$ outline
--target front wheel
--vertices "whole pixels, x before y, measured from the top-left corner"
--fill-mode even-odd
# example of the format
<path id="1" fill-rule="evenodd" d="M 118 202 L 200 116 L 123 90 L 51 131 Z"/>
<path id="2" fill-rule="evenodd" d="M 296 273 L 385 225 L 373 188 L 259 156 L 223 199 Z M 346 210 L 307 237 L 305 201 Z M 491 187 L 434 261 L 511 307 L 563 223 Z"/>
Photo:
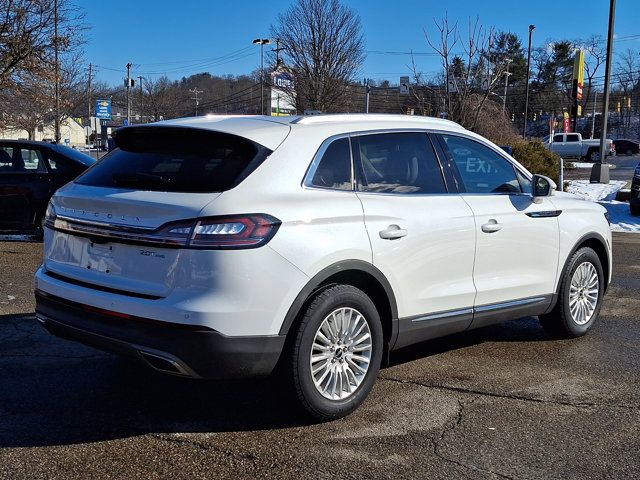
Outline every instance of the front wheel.
<path id="1" fill-rule="evenodd" d="M 540 323 L 547 332 L 554 337 L 571 338 L 585 335 L 594 325 L 599 315 L 605 282 L 602 266 L 599 257 L 590 247 L 585 247 L 578 250 L 571 258 L 561 281 L 558 300 L 554 308 L 550 314 L 539 316 Z"/>
<path id="2" fill-rule="evenodd" d="M 633 216 L 640 216 L 640 205 L 630 205 L 630 214 Z"/>
<path id="3" fill-rule="evenodd" d="M 379 315 L 374 304 L 364 292 L 350 285 L 335 285 L 324 290 L 311 301 L 298 328 L 292 347 L 289 370 L 299 402 L 306 412 L 317 419 L 328 420 L 339 418 L 349 414 L 362 404 L 372 389 L 382 359 L 383 343 L 383 333 Z"/>

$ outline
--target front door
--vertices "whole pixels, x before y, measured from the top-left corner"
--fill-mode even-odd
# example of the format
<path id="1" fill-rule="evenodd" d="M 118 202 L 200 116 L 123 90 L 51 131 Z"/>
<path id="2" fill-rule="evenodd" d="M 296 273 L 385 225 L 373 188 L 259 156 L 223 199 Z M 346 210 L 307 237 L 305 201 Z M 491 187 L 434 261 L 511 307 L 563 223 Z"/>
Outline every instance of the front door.
<path id="1" fill-rule="evenodd" d="M 363 205 L 365 223 L 371 244 L 374 264 L 388 279 L 396 296 L 400 320 L 397 347 L 443 334 L 466 329 L 470 323 L 475 290 L 472 279 L 475 243 L 474 221 L 471 209 L 458 194 L 449 194 L 431 142 L 426 133 L 408 132 L 353 136 L 352 143 L 357 177 L 358 195 Z"/>
<path id="2" fill-rule="evenodd" d="M 460 196 L 474 211 L 477 240 L 473 279 L 477 290 L 474 307 L 477 318 L 484 317 L 480 312 L 490 312 L 513 307 L 543 305 L 551 300 L 557 273 L 559 253 L 559 229 L 557 216 L 562 212 L 557 211 L 551 198 L 542 198 L 540 203 L 534 203 L 530 191 L 530 182 L 513 164 L 494 148 L 467 137 L 449 134 L 439 136 L 448 153 L 452 158 L 465 192 Z"/>

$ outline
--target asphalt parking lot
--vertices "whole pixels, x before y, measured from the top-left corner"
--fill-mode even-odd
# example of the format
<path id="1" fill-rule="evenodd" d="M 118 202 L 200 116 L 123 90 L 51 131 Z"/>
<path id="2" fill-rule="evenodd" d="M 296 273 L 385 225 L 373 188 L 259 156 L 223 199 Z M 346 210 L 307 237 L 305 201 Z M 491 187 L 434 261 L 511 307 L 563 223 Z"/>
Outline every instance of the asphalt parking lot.
<path id="1" fill-rule="evenodd" d="M 0 478 L 390 478 L 599 478 L 638 478 L 640 474 L 640 346 L 640 235 L 614 234 L 614 278 L 597 327 L 585 339 L 550 341 L 534 319 L 528 318 L 426 343 L 394 355 L 392 366 L 381 371 L 375 388 L 363 407 L 345 419 L 325 424 L 309 424 L 295 414 L 269 381 L 230 383 L 188 381 L 156 374 L 125 360 L 50 336 L 34 321 L 31 277 L 41 258 L 40 243 L 0 242 Z"/>

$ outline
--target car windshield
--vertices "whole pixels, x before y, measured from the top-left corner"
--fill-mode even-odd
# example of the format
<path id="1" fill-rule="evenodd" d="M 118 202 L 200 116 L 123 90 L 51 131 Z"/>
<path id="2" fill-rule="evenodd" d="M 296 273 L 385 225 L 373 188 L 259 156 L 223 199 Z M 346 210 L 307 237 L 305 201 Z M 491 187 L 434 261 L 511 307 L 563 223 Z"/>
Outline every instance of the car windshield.
<path id="1" fill-rule="evenodd" d="M 240 136 L 200 129 L 156 126 L 157 127 L 133 127 L 122 129 L 114 134 L 117 148 L 104 157 L 92 168 L 76 179 L 76 183 L 93 186 L 158 191 L 203 193 L 210 192 L 221 192 L 234 187 L 250 174 L 271 152 L 266 148 Z"/>
<path id="2" fill-rule="evenodd" d="M 80 152 L 72 148 L 60 145 L 52 145 L 52 148 L 58 153 L 75 161 L 80 163 L 85 166 L 89 167 L 96 163 L 96 159 L 90 156 Z"/>

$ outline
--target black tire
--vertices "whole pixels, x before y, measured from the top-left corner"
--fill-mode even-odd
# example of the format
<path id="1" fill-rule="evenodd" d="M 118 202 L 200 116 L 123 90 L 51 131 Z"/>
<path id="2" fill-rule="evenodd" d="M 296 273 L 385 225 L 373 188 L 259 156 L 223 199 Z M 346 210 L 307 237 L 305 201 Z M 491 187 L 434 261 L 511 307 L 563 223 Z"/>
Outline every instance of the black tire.
<path id="1" fill-rule="evenodd" d="M 300 405 L 306 413 L 315 419 L 323 421 L 336 419 L 347 415 L 360 406 L 369 394 L 375 381 L 382 358 L 384 337 L 379 314 L 373 302 L 364 292 L 350 285 L 334 285 L 318 293 L 308 305 L 299 325 L 290 348 L 287 375 L 295 388 L 295 393 Z M 350 307 L 361 313 L 368 325 L 371 335 L 371 355 L 368 369 L 361 382 L 354 392 L 346 398 L 339 400 L 326 399 L 315 386 L 311 371 L 310 357 L 315 336 L 322 323 L 330 313 L 341 307 Z"/>
<path id="2" fill-rule="evenodd" d="M 539 320 L 546 333 L 555 338 L 574 338 L 584 335 L 591 329 L 598 319 L 606 280 L 603 273 L 603 269 L 599 257 L 592 248 L 584 247 L 576 251 L 568 262 L 565 272 L 561 280 L 558 298 L 554 309 L 548 314 L 539 316 Z M 576 323 L 571 313 L 569 302 L 569 294 L 573 275 L 577 268 L 585 262 L 591 263 L 595 268 L 598 278 L 598 294 L 596 306 L 590 319 L 582 325 Z"/>
<path id="3" fill-rule="evenodd" d="M 626 155 L 629 156 L 633 155 L 633 153 L 632 148 L 631 150 L 630 148 L 626 150 Z"/>
<path id="4" fill-rule="evenodd" d="M 640 216 L 640 206 L 636 205 L 630 205 L 630 212 L 632 216 Z"/>
<path id="5" fill-rule="evenodd" d="M 594 148 L 590 148 L 587 153 L 587 160 L 594 163 L 598 161 L 600 155 L 599 154 L 599 149 Z"/>

